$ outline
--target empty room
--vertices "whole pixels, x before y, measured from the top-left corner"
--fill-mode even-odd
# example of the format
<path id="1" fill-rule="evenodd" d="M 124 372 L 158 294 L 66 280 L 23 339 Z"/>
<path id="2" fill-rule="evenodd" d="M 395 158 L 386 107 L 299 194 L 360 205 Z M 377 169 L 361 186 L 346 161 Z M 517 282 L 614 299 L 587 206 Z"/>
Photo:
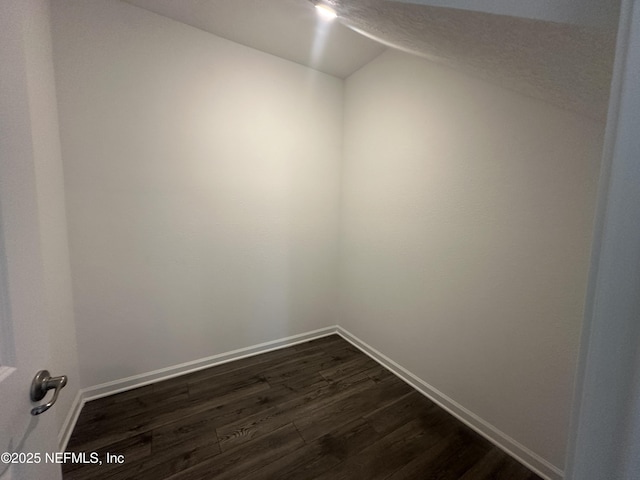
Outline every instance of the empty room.
<path id="1" fill-rule="evenodd" d="M 0 7 L 0 480 L 243 479 L 637 480 L 640 476 L 640 211 L 640 7 L 635 0 L 570 0 L 535 2 L 443 0 L 5 0 Z"/>

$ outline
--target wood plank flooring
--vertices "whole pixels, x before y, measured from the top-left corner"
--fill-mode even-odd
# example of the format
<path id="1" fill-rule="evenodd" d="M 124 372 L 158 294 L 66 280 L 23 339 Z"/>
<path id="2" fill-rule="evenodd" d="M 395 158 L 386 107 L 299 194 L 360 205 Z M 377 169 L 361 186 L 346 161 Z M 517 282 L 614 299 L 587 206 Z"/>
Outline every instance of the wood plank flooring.
<path id="1" fill-rule="evenodd" d="M 102 464 L 65 463 L 63 467 L 64 480 L 213 480 L 233 479 L 254 480 L 276 479 L 451 480 L 540 480 L 537 476 L 465 426 L 338 336 L 334 335 L 306 343 L 229 363 L 90 402 L 84 406 L 68 446 L 70 452 L 98 452 Z M 124 464 L 105 462 L 107 452 L 113 455 L 124 455 Z"/>

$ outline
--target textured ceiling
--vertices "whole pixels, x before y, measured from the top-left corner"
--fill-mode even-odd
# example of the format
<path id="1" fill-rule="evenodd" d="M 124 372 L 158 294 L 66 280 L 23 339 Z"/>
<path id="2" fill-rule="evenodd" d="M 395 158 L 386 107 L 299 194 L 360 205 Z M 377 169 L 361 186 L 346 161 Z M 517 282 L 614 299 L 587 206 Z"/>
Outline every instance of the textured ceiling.
<path id="1" fill-rule="evenodd" d="M 327 23 L 318 19 L 312 4 L 319 0 L 123 0 L 132 4 L 237 42 L 342 78 L 347 77 L 381 53 L 387 45 L 419 55 L 524 94 L 597 119 L 603 119 L 606 113 L 615 42 L 615 28 L 595 28 L 474 11 L 409 3 L 423 0 L 322 0 L 334 5 L 339 14 L 338 22 Z M 606 0 L 608 5 L 618 0 Z"/>
<path id="2" fill-rule="evenodd" d="M 460 9 L 508 16 L 579 25 L 606 28 L 615 28 L 618 22 L 619 10 L 619 0 L 543 0 L 525 1 L 503 0 L 388 0 L 399 2 Z"/>
<path id="3" fill-rule="evenodd" d="M 357 33 L 337 22 L 327 22 L 319 19 L 312 4 L 304 0 L 125 0 L 126 2 L 236 42 L 295 62 L 341 78 L 347 77 L 385 50 L 384 46 Z"/>
<path id="4" fill-rule="evenodd" d="M 333 3 L 343 23 L 388 45 L 409 51 L 519 92 L 598 119 L 605 118 L 615 45 L 615 29 L 600 29 L 463 10 L 378 0 L 334 0 Z"/>

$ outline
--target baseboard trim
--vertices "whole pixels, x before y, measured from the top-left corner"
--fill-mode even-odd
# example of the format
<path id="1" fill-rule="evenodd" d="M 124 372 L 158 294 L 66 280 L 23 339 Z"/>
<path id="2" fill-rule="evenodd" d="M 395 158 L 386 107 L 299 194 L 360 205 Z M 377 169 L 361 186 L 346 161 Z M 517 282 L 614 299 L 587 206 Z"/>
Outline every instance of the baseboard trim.
<path id="1" fill-rule="evenodd" d="M 66 448 L 83 406 L 85 402 L 82 389 L 79 389 L 72 403 L 66 418 L 58 435 L 58 448 L 60 452 L 64 452 Z"/>
<path id="2" fill-rule="evenodd" d="M 259 344 L 168 367 L 79 390 L 61 430 L 58 439 L 60 451 L 64 451 L 83 407 L 86 402 L 200 370 L 302 343 L 334 334 L 339 335 L 402 380 L 531 470 L 547 480 L 562 480 L 564 476 L 562 471 L 550 463 L 459 404 L 342 327 L 335 325 L 324 328 Z"/>
<path id="3" fill-rule="evenodd" d="M 160 381 L 167 380 L 179 376 L 233 361 L 288 347 L 333 334 L 337 333 L 337 326 L 331 326 L 316 330 L 254 345 L 173 366 L 168 367 L 110 382 L 105 383 L 84 389 L 83 392 L 85 401 L 89 401 L 129 390 Z"/>
<path id="4" fill-rule="evenodd" d="M 104 383 L 79 390 L 74 400 L 58 436 L 58 443 L 60 451 L 64 451 L 78 419 L 83 406 L 86 402 L 172 378 L 229 362 L 288 347 L 337 333 L 337 326 L 332 326 L 259 344 L 164 368 L 114 381 Z"/>
<path id="5" fill-rule="evenodd" d="M 312 331 L 283 338 L 211 356 L 169 367 L 164 368 L 114 381 L 108 382 L 79 390 L 73 402 L 66 419 L 58 435 L 58 443 L 60 451 L 66 450 L 67 444 L 79 417 L 82 408 L 86 402 L 147 385 L 218 365 L 295 345 L 337 333 L 337 326 L 331 326 Z"/>
<path id="6" fill-rule="evenodd" d="M 339 335 L 381 365 L 466 425 L 478 433 L 512 457 L 539 475 L 547 480 L 561 480 L 565 477 L 563 471 L 559 469 L 538 455 L 462 406 L 418 377 L 342 327 L 338 326 L 336 330 Z"/>

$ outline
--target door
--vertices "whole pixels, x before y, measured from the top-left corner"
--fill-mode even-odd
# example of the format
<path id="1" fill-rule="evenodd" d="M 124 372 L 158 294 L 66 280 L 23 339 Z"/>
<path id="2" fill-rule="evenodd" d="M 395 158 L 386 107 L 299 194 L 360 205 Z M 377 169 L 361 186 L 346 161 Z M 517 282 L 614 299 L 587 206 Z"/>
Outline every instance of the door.
<path id="1" fill-rule="evenodd" d="M 57 479 L 61 477 L 59 464 L 46 461 L 45 454 L 58 451 L 56 416 L 48 412 L 38 416 L 31 415 L 30 411 L 37 403 L 31 402 L 29 392 L 31 382 L 38 370 L 50 368 L 51 356 L 49 341 L 52 332 L 46 321 L 45 300 L 40 223 L 35 164 L 42 151 L 42 116 L 38 116 L 37 99 L 42 87 L 37 82 L 42 63 L 43 47 L 50 46 L 48 1 L 44 0 L 1 0 L 0 5 L 0 122 L 0 454 L 7 452 L 23 453 L 17 465 L 0 461 L 0 480 Z M 49 392 L 42 404 L 51 398 L 53 392 Z M 51 372 L 55 376 L 65 372 Z"/>

